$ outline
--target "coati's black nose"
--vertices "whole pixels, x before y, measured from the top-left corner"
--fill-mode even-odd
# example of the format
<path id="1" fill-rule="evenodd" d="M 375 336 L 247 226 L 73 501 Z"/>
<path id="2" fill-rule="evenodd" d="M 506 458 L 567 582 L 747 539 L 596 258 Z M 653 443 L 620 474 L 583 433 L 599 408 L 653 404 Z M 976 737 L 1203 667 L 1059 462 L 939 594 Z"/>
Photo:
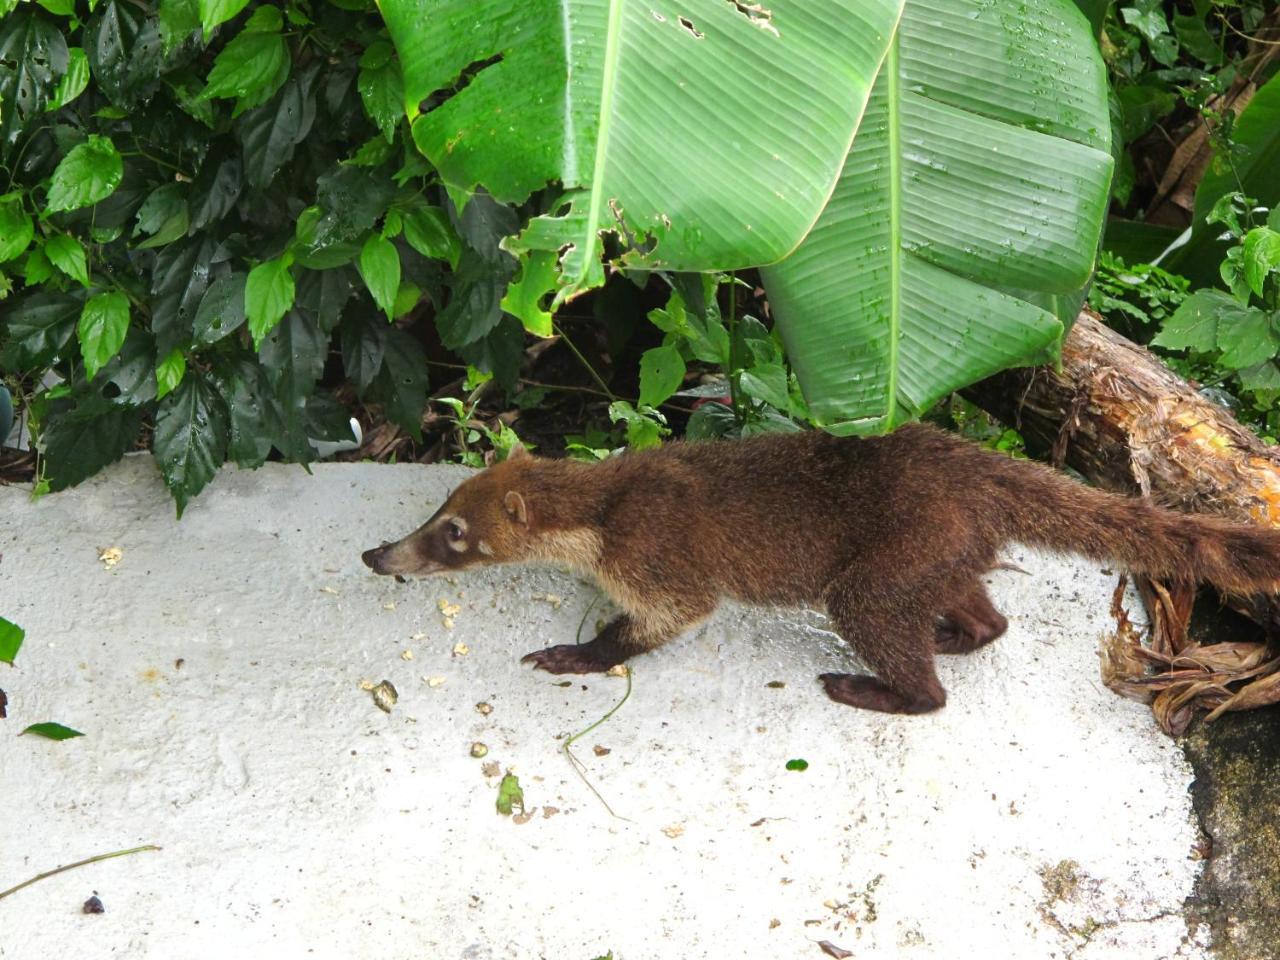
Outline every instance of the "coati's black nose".
<path id="1" fill-rule="evenodd" d="M 386 545 L 381 547 L 368 550 L 362 553 L 361 558 L 365 565 L 377 573 L 383 573 L 382 560 L 386 550 Z"/>

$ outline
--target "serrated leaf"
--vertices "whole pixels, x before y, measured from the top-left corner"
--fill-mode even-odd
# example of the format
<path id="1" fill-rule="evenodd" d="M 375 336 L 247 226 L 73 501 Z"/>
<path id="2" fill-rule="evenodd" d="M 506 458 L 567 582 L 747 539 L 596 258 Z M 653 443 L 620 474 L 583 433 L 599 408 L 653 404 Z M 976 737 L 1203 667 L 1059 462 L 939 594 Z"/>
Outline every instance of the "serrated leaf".
<path id="1" fill-rule="evenodd" d="M 232 210 L 243 189 L 244 179 L 240 159 L 234 157 L 218 162 L 206 162 L 192 186 L 189 201 L 191 226 L 195 231 L 217 223 Z"/>
<path id="2" fill-rule="evenodd" d="M 1151 340 L 1151 344 L 1169 349 L 1188 349 L 1203 353 L 1217 349 L 1219 317 L 1224 314 L 1237 317 L 1242 308 L 1232 297 L 1218 290 L 1199 290 L 1192 293 L 1164 323 L 1159 333 Z"/>
<path id="3" fill-rule="evenodd" d="M 238 328 L 246 322 L 245 296 L 247 275 L 243 273 L 233 273 L 214 280 L 207 289 L 197 310 L 193 329 L 194 339 L 197 344 L 208 344 L 217 342 Z"/>
<path id="4" fill-rule="evenodd" d="M 124 343 L 128 331 L 130 316 L 129 303 L 126 295 L 116 290 L 94 296 L 86 302 L 79 320 L 77 331 L 85 366 L 86 377 L 91 381 L 102 367 L 118 354 Z"/>
<path id="5" fill-rule="evenodd" d="M 270 454 L 275 436 L 280 432 L 280 407 L 266 369 L 254 358 L 241 358 L 231 364 L 223 377 L 221 388 L 230 412 L 230 439 L 227 456 L 241 467 L 254 468 L 262 465 Z"/>
<path id="6" fill-rule="evenodd" d="M 101 369 L 102 383 L 113 385 L 113 395 L 106 398 L 114 405 L 136 406 L 147 403 L 156 398 L 155 369 L 156 355 L 154 338 L 147 331 L 131 325 L 120 352 Z"/>
<path id="7" fill-rule="evenodd" d="M 305 400 L 313 391 L 322 372 L 329 345 L 329 338 L 306 311 L 294 309 L 264 338 L 258 355 L 272 382 L 279 409 L 279 427 L 274 439 L 275 445 L 287 459 L 297 462 L 307 462 L 315 457 L 307 436 Z"/>
<path id="8" fill-rule="evenodd" d="M 77 47 L 68 49 L 68 58 L 67 71 L 60 81 L 52 99 L 46 110 L 52 111 L 67 105 L 77 98 L 87 87 L 90 75 L 88 62 L 84 50 Z"/>
<path id="9" fill-rule="evenodd" d="M 134 447 L 141 428 L 143 411 L 137 407 L 107 404 L 98 397 L 46 418 L 40 437 L 49 489 L 58 491 L 80 483 L 121 458 L 123 454 Z"/>
<path id="10" fill-rule="evenodd" d="M 280 321 L 293 304 L 295 296 L 295 285 L 290 269 L 292 258 L 288 253 L 281 257 L 258 265 L 252 269 L 248 275 L 245 293 L 245 308 L 250 331 L 256 347 L 260 347 L 264 338 Z"/>
<path id="11" fill-rule="evenodd" d="M 386 314 L 389 320 L 393 319 L 395 299 L 399 288 L 401 267 L 399 255 L 393 243 L 374 233 L 364 242 L 359 259 L 359 272 L 375 302 Z"/>
<path id="12" fill-rule="evenodd" d="M 84 736 L 81 732 L 56 722 L 44 722 L 27 726 L 21 734 L 30 734 L 57 741 L 61 741 Z"/>
<path id="13" fill-rule="evenodd" d="M 1243 387 L 1247 390 L 1258 392 L 1280 390 L 1280 367 L 1271 359 L 1258 364 L 1238 370 L 1237 374 Z"/>
<path id="14" fill-rule="evenodd" d="M 164 66 L 164 47 L 159 20 L 147 10 L 121 0 L 108 0 L 85 27 L 83 42 L 96 85 L 117 107 L 129 112 L 148 99 L 159 85 Z"/>
<path id="15" fill-rule="evenodd" d="M 24 210 L 21 194 L 13 193 L 0 198 L 0 263 L 13 259 L 23 253 L 34 239 L 34 226 L 31 218 Z"/>
<path id="16" fill-rule="evenodd" d="M 161 399 L 173 392 L 183 381 L 186 371 L 186 358 L 180 349 L 175 348 L 156 364 L 156 376 L 157 390 L 156 399 Z"/>
<path id="17" fill-rule="evenodd" d="M 641 406 L 657 407 L 667 400 L 682 384 L 686 369 L 685 362 L 678 349 L 673 343 L 644 351 L 640 363 L 640 381 L 639 402 Z"/>
<path id="18" fill-rule="evenodd" d="M 1273 317 L 1266 312 L 1252 308 L 1245 308 L 1230 314 L 1222 311 L 1219 315 L 1217 334 L 1217 345 L 1223 351 L 1218 361 L 1230 370 L 1253 366 L 1274 357 L 1280 346 L 1273 329 Z"/>
<path id="19" fill-rule="evenodd" d="M 158 10 L 160 32 L 166 55 L 186 40 L 201 27 L 201 13 L 197 0 L 160 0 Z"/>
<path id="20" fill-rule="evenodd" d="M 1272 272 L 1280 268 L 1280 233 L 1266 227 L 1255 227 L 1244 237 L 1242 256 L 1244 278 L 1255 295 L 1262 297 L 1266 278 Z"/>
<path id="21" fill-rule="evenodd" d="M 346 376 L 351 380 L 362 395 L 380 371 L 387 343 L 387 325 L 368 315 L 366 311 L 349 315 L 341 324 L 341 348 Z"/>
<path id="22" fill-rule="evenodd" d="M 203 28 L 204 38 L 207 42 L 214 28 L 238 15 L 248 5 L 248 0 L 198 0 L 198 9 L 200 21 Z"/>
<path id="23" fill-rule="evenodd" d="M 67 46 L 62 31 L 47 19 L 28 8 L 24 11 L 6 14 L 0 17 L 0 64 L 6 64 L 0 71 L 0 156 L 7 154 L 26 130 L 39 119 L 55 96 L 60 79 L 66 73 L 68 58 Z"/>
<path id="24" fill-rule="evenodd" d="M 501 308 L 519 319 L 527 331 L 539 337 L 550 337 L 553 332 L 553 315 L 541 307 L 541 301 L 555 292 L 558 271 L 556 254 L 548 251 L 535 251 L 522 257 L 522 271 L 519 280 L 509 284 L 506 293 L 501 301 Z"/>
<path id="25" fill-rule="evenodd" d="M 185 241 L 171 243 L 158 251 L 152 273 L 151 324 L 159 353 L 166 354 L 174 348 L 190 345 L 193 334 L 193 322 L 200 302 L 209 284 L 210 270 L 215 261 L 226 257 L 210 234 L 199 234 Z"/>
<path id="26" fill-rule="evenodd" d="M 288 62 L 289 53 L 284 39 L 276 33 L 262 32 L 246 28 L 224 47 L 215 60 L 208 76 L 207 86 L 200 96 L 201 99 L 262 97 L 257 102 L 265 102 L 286 79 L 280 76 L 280 71 Z"/>
<path id="27" fill-rule="evenodd" d="M 754 399 L 765 402 L 782 411 L 788 410 L 790 405 L 788 390 L 788 380 L 786 370 L 780 363 L 766 363 L 757 365 L 742 373 L 739 382 L 742 389 Z"/>
<path id="28" fill-rule="evenodd" d="M 292 158 L 296 146 L 305 139 L 314 121 L 316 108 L 313 86 L 318 67 L 313 65 L 294 74 L 266 104 L 246 112 L 236 120 L 236 130 L 242 146 L 244 175 L 251 187 L 265 190 L 282 165 Z"/>
<path id="29" fill-rule="evenodd" d="M 0 616 L 0 661 L 12 665 L 25 639 L 25 631 L 19 626 Z"/>
<path id="30" fill-rule="evenodd" d="M 152 193 L 137 213 L 138 223 L 133 235 L 152 234 L 147 240 L 137 245 L 137 249 L 149 249 L 166 245 L 186 235 L 190 223 L 188 208 L 183 189 L 179 184 L 165 184 Z"/>
<path id="31" fill-rule="evenodd" d="M 451 267 L 457 268 L 462 243 L 443 209 L 434 206 L 413 207 L 402 213 L 405 239 L 414 249 L 425 257 L 447 261 Z"/>
<path id="32" fill-rule="evenodd" d="M 123 175 L 123 162 L 112 141 L 107 137 L 91 134 L 85 142 L 73 148 L 58 164 L 52 176 L 48 197 L 47 209 L 51 212 L 74 210 L 97 203 L 110 195 L 119 184 Z"/>
<path id="33" fill-rule="evenodd" d="M 372 227 L 394 195 L 394 187 L 384 178 L 364 169 L 352 167 L 339 167 L 334 171 L 319 178 L 317 186 L 317 201 L 324 214 L 316 225 L 313 245 L 318 248 L 329 246 L 339 242 L 354 240 Z"/>
<path id="34" fill-rule="evenodd" d="M 386 330 L 387 339 L 382 368 L 374 379 L 375 393 L 383 400 L 386 417 L 410 434 L 419 443 L 422 439 L 421 420 L 426 407 L 428 383 L 426 357 L 419 343 L 402 330 L 393 327 Z"/>
<path id="35" fill-rule="evenodd" d="M 224 401 L 203 373 L 195 373 L 185 378 L 175 391 L 158 403 L 153 440 L 153 453 L 165 482 L 176 503 L 177 515 L 181 516 L 188 502 L 207 485 L 225 459 L 229 433 L 228 417 Z"/>
<path id="36" fill-rule="evenodd" d="M 2 315 L 6 331 L 6 343 L 0 357 L 0 366 L 19 371 L 27 371 L 50 366 L 74 335 L 77 320 L 83 305 L 83 297 L 52 290 L 42 290 L 6 307 Z"/>
<path id="37" fill-rule="evenodd" d="M 367 114 L 381 131 L 386 141 L 390 144 L 394 139 L 396 126 L 404 113 L 404 89 L 399 62 L 393 58 L 391 45 L 384 42 L 378 42 L 370 46 L 362 59 L 357 86 Z M 385 54 L 379 57 L 370 54 Z"/>
<path id="38" fill-rule="evenodd" d="M 88 277 L 86 255 L 83 246 L 79 240 L 69 234 L 60 234 L 47 240 L 43 250 L 51 263 L 61 271 L 86 287 L 88 284 Z"/>

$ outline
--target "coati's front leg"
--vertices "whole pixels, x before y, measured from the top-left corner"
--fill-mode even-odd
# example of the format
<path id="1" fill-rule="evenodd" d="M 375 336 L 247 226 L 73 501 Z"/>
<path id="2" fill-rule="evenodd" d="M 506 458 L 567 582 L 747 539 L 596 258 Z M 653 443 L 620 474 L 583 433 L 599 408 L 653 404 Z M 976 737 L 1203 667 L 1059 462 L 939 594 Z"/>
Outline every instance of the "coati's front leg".
<path id="1" fill-rule="evenodd" d="M 594 639 L 586 643 L 557 645 L 525 655 L 521 661 L 555 674 L 580 674 L 604 672 L 638 654 L 658 648 L 709 615 L 715 607 L 715 597 L 695 598 L 686 597 L 672 598 L 660 597 L 660 602 L 638 614 L 622 613 L 607 624 Z"/>

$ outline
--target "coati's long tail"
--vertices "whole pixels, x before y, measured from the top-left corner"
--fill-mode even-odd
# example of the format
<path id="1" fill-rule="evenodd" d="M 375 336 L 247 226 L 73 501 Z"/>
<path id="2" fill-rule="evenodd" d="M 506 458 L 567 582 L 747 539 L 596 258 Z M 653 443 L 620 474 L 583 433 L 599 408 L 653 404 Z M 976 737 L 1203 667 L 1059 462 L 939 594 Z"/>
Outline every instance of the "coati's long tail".
<path id="1" fill-rule="evenodd" d="M 1110 493 L 1083 485 L 1043 465 L 1005 460 L 990 474 L 1005 510 L 1005 534 L 1012 540 L 1075 552 L 1100 560 L 1115 560 L 1135 571 L 1171 580 L 1211 583 L 1227 593 L 1243 595 L 1280 590 L 1280 529 L 1255 527 L 1209 516 L 1188 514 L 1151 505 L 1139 499 Z"/>

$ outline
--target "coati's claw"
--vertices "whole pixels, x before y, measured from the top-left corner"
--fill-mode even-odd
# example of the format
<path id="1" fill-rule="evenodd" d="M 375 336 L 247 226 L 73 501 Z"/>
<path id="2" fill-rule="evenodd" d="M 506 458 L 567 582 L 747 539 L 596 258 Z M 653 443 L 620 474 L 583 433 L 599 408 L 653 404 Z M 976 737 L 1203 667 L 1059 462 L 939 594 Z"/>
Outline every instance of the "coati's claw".
<path id="1" fill-rule="evenodd" d="M 827 695 L 834 701 L 855 707 L 889 713 L 916 714 L 928 712 L 939 708 L 945 704 L 945 693 L 939 688 L 936 694 L 932 692 L 922 692 L 913 697 L 908 697 L 889 688 L 883 682 L 872 676 L 828 673 L 817 678 L 823 683 Z"/>
<path id="2" fill-rule="evenodd" d="M 626 659 L 614 647 L 604 648 L 596 646 L 598 640 L 579 645 L 575 644 L 558 645 L 530 653 L 521 658 L 521 663 L 532 663 L 536 669 L 541 669 L 554 674 L 577 674 L 602 673 Z"/>

